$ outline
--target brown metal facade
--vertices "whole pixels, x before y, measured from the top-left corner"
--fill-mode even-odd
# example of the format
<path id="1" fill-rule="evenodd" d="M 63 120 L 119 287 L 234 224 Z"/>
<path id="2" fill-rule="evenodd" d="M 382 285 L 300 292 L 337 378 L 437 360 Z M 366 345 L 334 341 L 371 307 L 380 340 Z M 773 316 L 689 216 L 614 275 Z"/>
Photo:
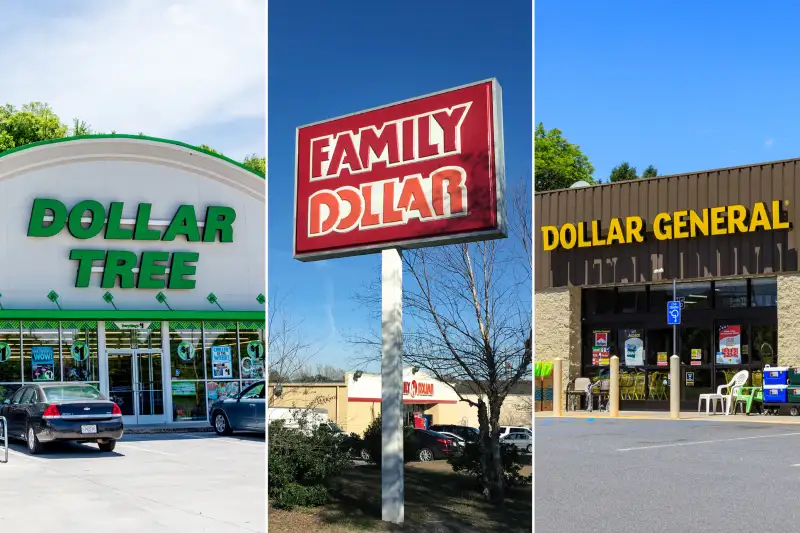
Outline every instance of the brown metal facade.
<path id="1" fill-rule="evenodd" d="M 757 202 L 771 203 L 780 200 L 791 224 L 797 222 L 796 206 L 800 205 L 800 159 L 776 162 L 556 191 L 536 193 L 534 217 L 535 259 L 535 289 L 540 290 L 571 285 L 582 286 L 637 283 L 672 280 L 756 275 L 798 271 L 797 245 L 792 229 L 661 241 L 652 236 L 652 223 L 658 213 L 741 204 L 750 209 Z M 600 220 L 603 234 L 607 234 L 611 218 L 641 216 L 649 233 L 643 243 L 619 244 L 566 250 L 559 248 L 549 252 L 543 250 L 541 227 Z M 663 267 L 664 273 L 654 275 L 653 271 Z"/>

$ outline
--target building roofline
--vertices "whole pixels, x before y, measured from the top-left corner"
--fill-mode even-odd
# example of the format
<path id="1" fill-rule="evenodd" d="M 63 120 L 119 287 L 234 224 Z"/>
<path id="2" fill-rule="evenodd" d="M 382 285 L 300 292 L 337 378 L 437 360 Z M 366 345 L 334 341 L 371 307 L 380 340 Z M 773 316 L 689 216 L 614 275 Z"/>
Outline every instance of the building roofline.
<path id="1" fill-rule="evenodd" d="M 711 169 L 656 176 L 649 178 L 638 178 L 635 180 L 627 180 L 616 182 L 609 182 L 594 184 L 582 187 L 574 188 L 564 188 L 547 191 L 534 191 L 535 196 L 542 196 L 550 194 L 568 191 L 576 191 L 606 187 L 617 186 L 634 182 L 649 181 L 673 178 L 698 174 L 726 171 L 737 170 L 762 166 L 782 164 L 794 162 L 800 162 L 800 157 L 780 160 L 725 167 L 720 167 Z"/>

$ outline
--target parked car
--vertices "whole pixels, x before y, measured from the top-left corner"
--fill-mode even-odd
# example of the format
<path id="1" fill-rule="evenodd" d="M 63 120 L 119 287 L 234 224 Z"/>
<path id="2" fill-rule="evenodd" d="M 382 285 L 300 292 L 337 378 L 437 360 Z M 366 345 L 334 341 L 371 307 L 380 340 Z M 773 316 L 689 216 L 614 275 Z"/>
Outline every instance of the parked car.
<path id="1" fill-rule="evenodd" d="M 241 431 L 265 433 L 266 417 L 266 404 L 265 395 L 266 385 L 265 381 L 259 381 L 244 389 L 239 395 L 214 402 L 211 407 L 211 423 L 217 435 L 229 435 L 236 431 Z"/>
<path id="2" fill-rule="evenodd" d="M 515 432 L 506 435 L 500 439 L 501 444 L 503 444 L 517 447 L 518 449 L 530 454 L 532 451 L 532 436 L 525 433 Z"/>
<path id="3" fill-rule="evenodd" d="M 463 449 L 466 443 L 465 439 L 455 434 L 448 432 L 440 431 L 439 433 L 449 438 L 453 439 L 455 445 L 460 448 Z"/>
<path id="4" fill-rule="evenodd" d="M 415 433 L 417 445 L 417 456 L 421 462 L 426 462 L 446 458 L 456 451 L 456 447 L 452 439 L 438 432 L 415 428 Z"/>
<path id="5" fill-rule="evenodd" d="M 432 431 L 452 433 L 459 436 L 467 442 L 477 442 L 479 435 L 479 429 L 470 426 L 446 424 L 433 424 L 428 429 Z"/>
<path id="6" fill-rule="evenodd" d="M 17 390 L 11 398 L 5 400 L 0 408 L 0 414 L 7 419 L 7 437 L 25 441 L 30 454 L 34 455 L 42 452 L 46 444 L 58 441 L 89 442 L 96 443 L 102 452 L 110 452 L 114 450 L 116 441 L 122 438 L 123 432 L 122 412 L 117 404 L 109 400 L 94 386 L 86 384 L 43 383 L 26 385 Z"/>
<path id="7" fill-rule="evenodd" d="M 501 438 L 510 434 L 517 433 L 525 434 L 532 439 L 532 431 L 530 428 L 518 426 L 500 426 L 500 436 Z"/>

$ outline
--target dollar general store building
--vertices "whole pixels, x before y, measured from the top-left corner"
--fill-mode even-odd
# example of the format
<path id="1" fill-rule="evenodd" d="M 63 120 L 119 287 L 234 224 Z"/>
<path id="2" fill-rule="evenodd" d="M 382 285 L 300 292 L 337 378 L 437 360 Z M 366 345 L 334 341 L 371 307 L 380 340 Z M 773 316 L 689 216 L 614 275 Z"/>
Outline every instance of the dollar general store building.
<path id="1" fill-rule="evenodd" d="M 0 267 L 0 401 L 8 398 L 24 383 L 39 381 L 87 382 L 95 385 L 119 404 L 128 424 L 206 421 L 209 403 L 231 394 L 264 375 L 265 179 L 234 162 L 177 142 L 142 137 L 114 135 L 67 139 L 29 145 L 0 154 L 0 248 L 5 259 Z"/>
<path id="2" fill-rule="evenodd" d="M 681 397 L 686 406 L 696 406 L 698 394 L 714 391 L 738 370 L 747 368 L 758 385 L 764 365 L 800 365 L 800 283 L 797 239 L 793 230 L 800 198 L 800 159 L 539 193 L 535 194 L 535 344 L 537 361 L 561 357 L 568 361 L 568 378 L 608 373 L 609 356 L 618 355 L 623 376 L 622 408 L 667 408 L 668 389 L 665 385 L 669 355 L 678 354 L 682 362 Z M 673 332 L 667 321 L 667 302 L 673 299 L 672 279 L 677 280 L 677 297 L 682 303 L 682 321 L 677 331 L 677 344 L 673 347 Z"/>

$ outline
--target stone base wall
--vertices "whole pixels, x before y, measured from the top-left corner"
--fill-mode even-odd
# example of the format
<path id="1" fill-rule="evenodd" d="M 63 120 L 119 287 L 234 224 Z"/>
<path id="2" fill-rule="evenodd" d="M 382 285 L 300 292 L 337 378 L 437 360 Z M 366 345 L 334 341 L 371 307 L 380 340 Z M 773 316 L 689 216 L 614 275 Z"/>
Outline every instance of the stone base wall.
<path id="1" fill-rule="evenodd" d="M 580 369 L 580 354 L 581 294 L 578 288 L 563 288 L 535 292 L 535 321 L 534 358 L 538 361 L 551 361 L 560 357 L 563 361 L 562 390 L 566 390 L 567 383 L 570 379 L 579 375 Z M 562 397 L 562 408 L 565 403 Z"/>
<path id="2" fill-rule="evenodd" d="M 797 348 L 800 344 L 800 274 L 783 274 L 777 276 L 778 320 L 778 366 L 800 366 L 800 352 Z"/>

